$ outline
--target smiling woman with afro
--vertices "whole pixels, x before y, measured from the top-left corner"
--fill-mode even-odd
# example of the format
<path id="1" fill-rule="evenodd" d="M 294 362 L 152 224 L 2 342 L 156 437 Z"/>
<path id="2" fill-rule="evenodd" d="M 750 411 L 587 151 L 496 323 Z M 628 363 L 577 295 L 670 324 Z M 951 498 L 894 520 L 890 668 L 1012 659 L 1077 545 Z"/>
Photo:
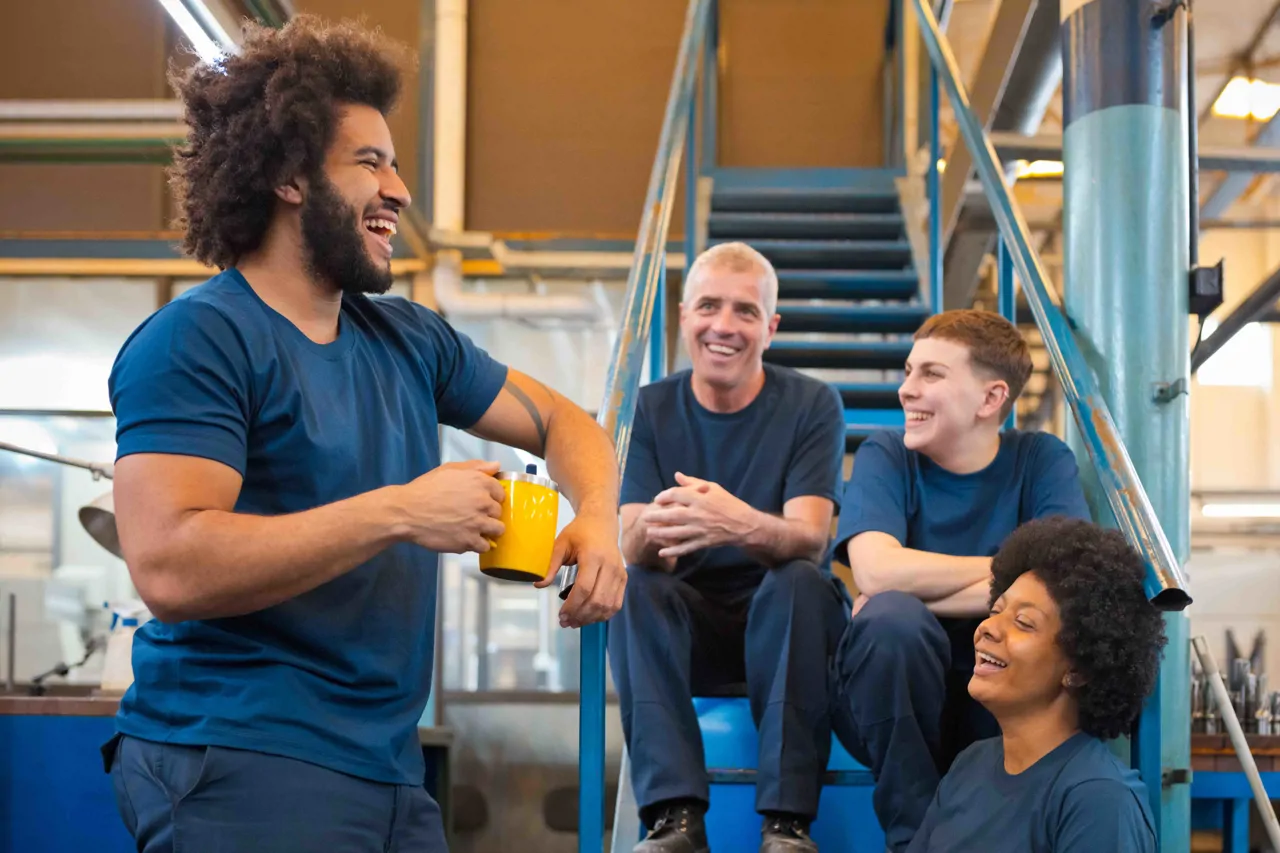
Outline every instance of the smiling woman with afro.
<path id="1" fill-rule="evenodd" d="M 993 560 L 990 614 L 975 631 L 976 664 L 968 692 L 997 717 L 1003 736 L 976 743 L 959 756 L 944 779 L 909 849 L 910 853 L 950 850 L 1012 851 L 1039 853 L 1147 853 L 1157 848 L 1146 786 L 1102 741 L 1129 732 L 1155 682 L 1165 641 L 1162 616 L 1149 602 L 1143 588 L 1145 565 L 1121 534 L 1077 519 L 1051 518 L 1028 523 L 1011 534 Z"/>

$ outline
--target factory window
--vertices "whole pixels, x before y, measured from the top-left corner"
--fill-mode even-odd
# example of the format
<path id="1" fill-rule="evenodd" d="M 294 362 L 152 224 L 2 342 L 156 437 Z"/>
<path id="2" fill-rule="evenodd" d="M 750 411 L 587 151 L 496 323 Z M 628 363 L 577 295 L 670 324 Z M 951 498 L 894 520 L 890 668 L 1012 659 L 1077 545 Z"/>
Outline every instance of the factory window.
<path id="1" fill-rule="evenodd" d="M 1203 385 L 1253 387 L 1269 390 L 1272 386 L 1273 366 L 1272 333 L 1269 324 L 1251 323 L 1244 327 L 1225 345 L 1199 368 L 1197 375 L 1198 381 Z M 1209 339 L 1217 329 L 1219 323 L 1214 317 L 1206 321 L 1204 337 Z"/>

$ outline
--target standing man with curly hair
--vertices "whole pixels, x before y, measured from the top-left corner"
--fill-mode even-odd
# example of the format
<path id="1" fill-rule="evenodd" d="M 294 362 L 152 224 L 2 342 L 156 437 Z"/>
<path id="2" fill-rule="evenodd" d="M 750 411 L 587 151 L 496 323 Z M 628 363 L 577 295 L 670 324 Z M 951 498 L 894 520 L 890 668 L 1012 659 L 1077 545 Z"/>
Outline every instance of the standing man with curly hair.
<path id="1" fill-rule="evenodd" d="M 135 587 L 155 616 L 134 638 L 135 683 L 122 700 L 116 737 L 104 748 L 122 816 L 140 851 L 445 851 L 440 812 L 423 787 L 424 769 L 416 730 L 431 684 L 438 554 L 485 550 L 502 531 L 497 464 L 479 460 L 441 465 L 437 428 L 445 423 L 543 456 L 574 505 L 577 518 L 561 532 L 543 587 L 562 564 L 577 563 L 578 581 L 559 618 L 568 628 L 608 619 L 621 607 L 625 578 L 618 542 L 616 462 L 609 438 L 584 411 L 525 375 L 499 364 L 430 310 L 400 299 L 369 299 L 391 286 L 390 257 L 399 214 L 409 203 L 386 120 L 400 90 L 402 51 L 371 31 L 303 17 L 278 31 L 250 27 L 241 54 L 198 66 L 177 80 L 190 132 L 171 172 L 186 222 L 185 250 L 223 271 L 155 313 L 124 344 L 109 381 L 118 426 L 115 501 L 121 542 Z"/>

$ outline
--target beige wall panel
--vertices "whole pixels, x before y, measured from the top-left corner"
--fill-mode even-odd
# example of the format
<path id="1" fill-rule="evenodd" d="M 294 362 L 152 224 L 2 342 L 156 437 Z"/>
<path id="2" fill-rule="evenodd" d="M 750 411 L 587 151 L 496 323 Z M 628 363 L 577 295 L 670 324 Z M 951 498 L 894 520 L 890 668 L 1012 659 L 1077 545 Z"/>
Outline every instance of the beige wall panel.
<path id="1" fill-rule="evenodd" d="M 748 167 L 879 167 L 883 165 L 882 90 L 883 41 L 889 3 L 869 0 L 735 0 L 721 4 L 721 43 L 723 71 L 721 77 L 719 159 L 721 165 Z"/>
<path id="2" fill-rule="evenodd" d="M 637 230 L 684 17 L 684 0 L 558 0 L 554 3 L 519 0 L 472 0 L 470 10 L 467 170 L 467 228 L 503 231 L 547 231 L 634 236 Z M 682 217 L 678 204 L 672 234 L 680 233 Z"/>
<path id="3" fill-rule="evenodd" d="M 166 17 L 156 0 L 66 0 L 54 3 L 5 3 L 0 34 L 0 99 L 29 99 L 160 98 L 168 94 L 164 79 Z M 165 223 L 163 172 L 159 166 L 103 166 L 40 164 L 0 165 L 0 230 L 90 230 L 156 230 Z"/>
<path id="4" fill-rule="evenodd" d="M 0 99 L 104 98 L 148 98 L 164 96 L 163 74 L 165 13 L 155 0 L 63 0 L 45 3 L 3 3 L 3 23 L 0 27 Z"/>
<path id="5" fill-rule="evenodd" d="M 140 165 L 76 165 L 0 164 L 0 231 L 18 230 L 27 231 L 157 231 L 163 226 L 164 188 L 160 167 Z"/>

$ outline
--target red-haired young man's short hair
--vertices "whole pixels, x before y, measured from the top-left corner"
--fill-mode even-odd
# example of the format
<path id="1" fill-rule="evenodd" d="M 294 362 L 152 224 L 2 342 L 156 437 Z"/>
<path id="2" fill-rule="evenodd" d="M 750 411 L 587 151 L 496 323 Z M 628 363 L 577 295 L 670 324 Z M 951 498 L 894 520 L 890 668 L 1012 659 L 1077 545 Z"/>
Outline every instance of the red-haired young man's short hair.
<path id="1" fill-rule="evenodd" d="M 1032 363 L 1028 346 L 1015 326 L 1001 315 L 992 312 L 969 309 L 961 309 L 943 312 L 930 317 L 915 333 L 914 340 L 936 338 L 960 344 L 968 348 L 974 369 L 990 378 L 1002 380 L 1008 385 L 1009 395 L 1000 415 L 1002 421 L 1007 417 L 1024 387 L 1032 371 Z"/>

